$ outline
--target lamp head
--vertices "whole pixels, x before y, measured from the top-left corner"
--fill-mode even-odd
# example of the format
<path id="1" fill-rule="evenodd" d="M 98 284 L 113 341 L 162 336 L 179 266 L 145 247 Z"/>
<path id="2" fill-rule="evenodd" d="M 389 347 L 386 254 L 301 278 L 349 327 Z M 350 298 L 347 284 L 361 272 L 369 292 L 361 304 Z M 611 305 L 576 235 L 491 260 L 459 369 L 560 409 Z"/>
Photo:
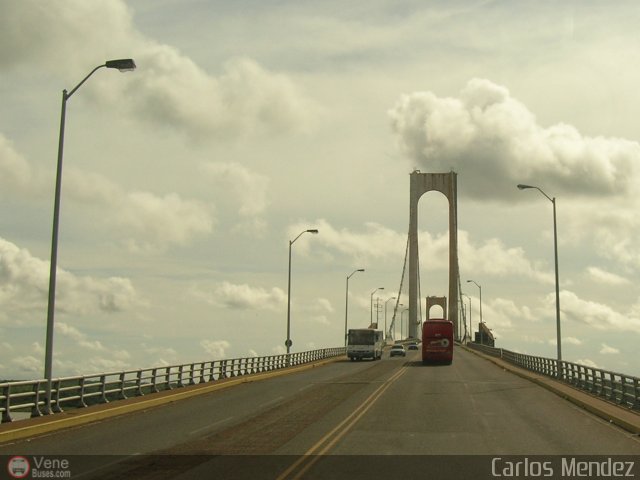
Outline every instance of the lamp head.
<path id="1" fill-rule="evenodd" d="M 316 229 L 308 229 L 310 230 L 306 230 L 306 232 L 314 234 L 318 234 L 320 232 Z"/>
<path id="2" fill-rule="evenodd" d="M 535 188 L 535 187 L 528 185 L 523 184 L 519 184 L 518 183 L 517 188 L 521 190 L 531 188 Z"/>
<path id="3" fill-rule="evenodd" d="M 132 71 L 136 69 L 136 65 L 133 59 L 119 59 L 115 60 L 110 60 L 105 62 L 105 66 L 108 68 L 113 68 L 117 69 L 122 72 Z"/>
<path id="4" fill-rule="evenodd" d="M 356 271 L 360 272 L 364 272 L 366 270 L 364 269 L 359 269 Z"/>

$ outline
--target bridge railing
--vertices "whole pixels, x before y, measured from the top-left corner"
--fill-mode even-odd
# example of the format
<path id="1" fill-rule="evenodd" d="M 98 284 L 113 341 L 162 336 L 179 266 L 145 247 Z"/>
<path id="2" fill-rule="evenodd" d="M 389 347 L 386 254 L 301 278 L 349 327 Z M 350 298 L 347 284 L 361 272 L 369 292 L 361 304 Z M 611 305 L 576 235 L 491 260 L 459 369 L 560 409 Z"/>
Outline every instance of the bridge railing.
<path id="1" fill-rule="evenodd" d="M 491 347 L 470 342 L 467 346 L 492 356 L 498 357 L 517 366 L 555 379 L 602 398 L 613 403 L 635 410 L 640 410 L 640 378 L 584 365 L 555 359 L 533 356 L 514 352 L 504 349 Z"/>
<path id="2" fill-rule="evenodd" d="M 345 354 L 345 347 L 337 347 L 301 352 L 268 356 L 225 359 L 133 370 L 109 372 L 52 379 L 52 398 L 51 402 L 53 413 L 63 412 L 62 407 L 81 408 L 95 404 L 104 403 L 187 386 L 217 381 L 222 379 L 270 371 L 312 362 Z M 22 412 L 34 417 L 42 416 L 46 401 L 46 379 L 0 383 L 0 405 L 1 423 L 13 421 L 12 412 Z"/>

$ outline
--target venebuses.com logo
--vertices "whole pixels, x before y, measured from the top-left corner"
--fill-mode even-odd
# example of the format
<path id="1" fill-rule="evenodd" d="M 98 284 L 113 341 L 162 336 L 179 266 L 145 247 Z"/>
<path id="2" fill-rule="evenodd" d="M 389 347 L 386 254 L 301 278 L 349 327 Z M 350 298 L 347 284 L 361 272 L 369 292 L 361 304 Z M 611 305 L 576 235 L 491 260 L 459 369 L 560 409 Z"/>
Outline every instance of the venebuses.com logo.
<path id="1" fill-rule="evenodd" d="M 43 456 L 31 456 L 28 458 L 24 456 L 16 455 L 9 457 L 7 464 L 7 470 L 9 477 L 15 479 L 34 478 L 49 478 L 64 479 L 71 478 L 71 471 L 70 460 L 67 458 L 54 458 Z"/>
<path id="2" fill-rule="evenodd" d="M 31 468 L 28 459 L 22 456 L 14 456 L 9 459 L 7 466 L 7 470 L 9 474 L 12 478 L 20 479 L 25 478 L 29 475 Z"/>

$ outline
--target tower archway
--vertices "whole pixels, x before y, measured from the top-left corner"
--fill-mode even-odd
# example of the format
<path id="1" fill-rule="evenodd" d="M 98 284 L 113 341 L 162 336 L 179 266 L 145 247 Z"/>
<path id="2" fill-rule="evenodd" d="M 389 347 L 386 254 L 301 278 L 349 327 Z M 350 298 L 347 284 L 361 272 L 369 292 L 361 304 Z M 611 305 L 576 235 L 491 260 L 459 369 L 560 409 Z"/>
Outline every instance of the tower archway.
<path id="1" fill-rule="evenodd" d="M 454 171 L 447 173 L 425 173 L 415 170 L 410 175 L 410 218 L 408 246 L 409 254 L 409 336 L 416 338 L 420 321 L 418 314 L 419 308 L 419 300 L 418 229 L 418 203 L 421 196 L 430 191 L 438 191 L 445 195 L 449 203 L 449 286 L 447 318 L 453 323 L 455 330 L 458 322 L 459 275 L 458 264 L 457 237 L 457 175 Z M 457 332 L 453 333 L 457 338 Z"/>

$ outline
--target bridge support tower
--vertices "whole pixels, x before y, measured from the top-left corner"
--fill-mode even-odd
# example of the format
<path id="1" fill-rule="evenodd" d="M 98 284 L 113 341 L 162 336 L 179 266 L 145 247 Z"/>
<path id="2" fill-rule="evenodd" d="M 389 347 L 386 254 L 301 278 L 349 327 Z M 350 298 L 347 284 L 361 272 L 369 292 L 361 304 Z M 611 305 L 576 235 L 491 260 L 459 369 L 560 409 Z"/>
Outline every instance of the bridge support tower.
<path id="1" fill-rule="evenodd" d="M 447 319 L 451 321 L 456 329 L 458 322 L 459 280 L 457 240 L 457 175 L 454 171 L 447 173 L 421 173 L 418 169 L 410 174 L 410 215 L 409 238 L 409 336 L 418 338 L 418 330 L 421 320 L 418 316 L 419 299 L 418 286 L 419 281 L 418 264 L 418 203 L 421 196 L 425 193 L 431 191 L 438 191 L 444 194 L 449 202 L 449 275 L 448 312 L 445 312 Z M 457 339 L 457 331 L 453 334 Z"/>

